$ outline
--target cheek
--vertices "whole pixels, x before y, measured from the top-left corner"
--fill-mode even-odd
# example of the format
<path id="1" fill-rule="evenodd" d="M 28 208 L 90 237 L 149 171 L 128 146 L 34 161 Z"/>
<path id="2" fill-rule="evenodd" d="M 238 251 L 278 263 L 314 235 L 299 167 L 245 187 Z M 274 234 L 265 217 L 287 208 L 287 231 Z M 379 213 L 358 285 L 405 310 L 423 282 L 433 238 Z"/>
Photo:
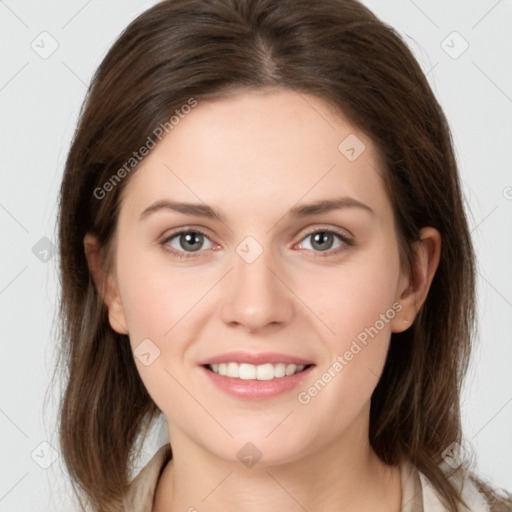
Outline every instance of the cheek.
<path id="1" fill-rule="evenodd" d="M 134 261 L 119 265 L 118 275 L 122 284 L 121 295 L 129 333 L 130 342 L 138 372 L 148 392 L 161 411 L 167 412 L 172 410 L 173 414 L 182 415 L 195 413 L 183 406 L 191 399 L 179 384 L 184 379 L 174 370 L 178 367 L 183 371 L 186 334 L 183 329 L 186 327 L 187 313 L 197 301 L 196 296 L 200 291 L 204 292 L 197 281 L 191 286 L 179 286 L 181 279 L 170 280 L 154 266 L 146 272 L 141 264 L 139 269 Z M 196 420 L 200 423 L 200 416 Z"/>
<path id="2" fill-rule="evenodd" d="M 388 245 L 385 249 L 381 247 L 381 251 L 368 251 L 364 257 L 359 258 L 318 280 L 307 300 L 317 308 L 323 321 L 333 332 L 322 329 L 327 334 L 323 337 L 328 354 L 319 371 L 320 380 L 310 394 L 307 389 L 303 400 L 314 399 L 316 405 L 324 404 L 335 415 L 342 415 L 337 419 L 342 422 L 349 411 L 356 412 L 369 400 L 381 374 L 386 360 L 391 332 L 391 322 L 401 308 L 396 299 L 400 270 L 398 252 L 394 246 Z M 343 411 L 338 412 L 337 404 L 344 404 Z M 322 398 L 313 398 L 321 394 Z"/>
<path id="3" fill-rule="evenodd" d="M 208 272 L 190 268 L 175 268 L 170 270 L 168 265 L 163 265 L 147 256 L 131 252 L 130 256 L 118 259 L 117 271 L 122 302 L 129 333 L 129 337 L 137 368 L 147 390 L 161 410 L 181 412 L 181 404 L 186 404 L 190 399 L 177 382 L 183 382 L 183 376 L 189 369 L 190 361 L 186 358 L 189 345 L 196 337 L 198 327 L 197 314 L 203 304 L 202 300 L 218 280 L 218 276 L 212 270 Z M 140 356 L 149 353 L 146 359 Z"/>
<path id="4" fill-rule="evenodd" d="M 147 265 L 142 265 L 142 259 L 134 258 L 131 262 L 127 260 L 124 264 L 120 263 L 118 274 L 122 284 L 121 291 L 121 297 L 130 335 L 135 343 L 138 339 L 149 338 L 154 339 L 156 343 L 164 342 L 170 339 L 176 326 L 182 329 L 187 323 L 187 314 L 192 313 L 196 306 L 215 283 L 215 276 L 210 272 L 207 276 L 191 268 L 174 269 L 171 273 L 168 266 L 152 265 L 150 258 Z"/>
<path id="5" fill-rule="evenodd" d="M 389 322 L 394 316 L 398 306 L 396 302 L 400 272 L 398 251 L 391 245 L 378 251 L 367 251 L 363 256 L 341 265 L 337 270 L 332 270 L 314 281 L 315 285 L 309 289 L 304 288 L 304 294 L 323 320 L 333 333 L 328 337 L 338 350 L 342 349 L 361 333 L 377 324 L 377 329 L 387 336 L 391 331 Z"/>

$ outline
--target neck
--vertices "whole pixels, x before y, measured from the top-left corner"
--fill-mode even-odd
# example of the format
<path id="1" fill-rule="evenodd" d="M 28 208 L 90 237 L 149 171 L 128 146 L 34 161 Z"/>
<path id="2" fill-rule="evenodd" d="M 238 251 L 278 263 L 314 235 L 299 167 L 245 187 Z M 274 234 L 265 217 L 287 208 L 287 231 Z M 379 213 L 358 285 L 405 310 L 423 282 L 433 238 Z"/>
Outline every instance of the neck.
<path id="1" fill-rule="evenodd" d="M 366 436 L 351 436 L 334 440 L 315 452 L 280 465 L 263 465 L 259 463 L 249 469 L 242 464 L 221 459 L 203 449 L 179 432 L 172 432 L 173 458 L 167 465 L 161 477 L 156 491 L 153 512 L 201 511 L 206 510 L 213 512 L 248 512 L 292 510 L 314 512 L 367 512 L 378 510 L 382 512 L 397 512 L 401 505 L 400 468 L 386 465 L 377 456 L 369 444 Z"/>

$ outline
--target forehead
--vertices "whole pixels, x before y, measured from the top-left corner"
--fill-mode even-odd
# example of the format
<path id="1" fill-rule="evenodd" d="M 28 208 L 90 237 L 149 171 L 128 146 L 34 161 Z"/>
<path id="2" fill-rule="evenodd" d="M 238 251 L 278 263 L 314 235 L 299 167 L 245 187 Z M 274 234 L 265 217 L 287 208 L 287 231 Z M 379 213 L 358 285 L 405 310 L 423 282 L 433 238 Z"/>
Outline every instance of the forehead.
<path id="1" fill-rule="evenodd" d="M 240 92 L 233 96 L 198 102 L 197 106 L 181 116 L 179 122 L 142 162 L 125 189 L 123 198 L 139 209 L 147 207 L 147 202 L 167 196 L 185 201 L 200 201 L 219 206 L 232 205 L 234 214 L 250 210 L 254 213 L 261 213 L 263 205 L 268 209 L 275 204 L 291 206 L 303 200 L 313 200 L 337 196 L 351 196 L 365 203 L 382 200 L 385 195 L 377 152 L 372 141 L 331 106 L 319 98 L 289 90 Z"/>

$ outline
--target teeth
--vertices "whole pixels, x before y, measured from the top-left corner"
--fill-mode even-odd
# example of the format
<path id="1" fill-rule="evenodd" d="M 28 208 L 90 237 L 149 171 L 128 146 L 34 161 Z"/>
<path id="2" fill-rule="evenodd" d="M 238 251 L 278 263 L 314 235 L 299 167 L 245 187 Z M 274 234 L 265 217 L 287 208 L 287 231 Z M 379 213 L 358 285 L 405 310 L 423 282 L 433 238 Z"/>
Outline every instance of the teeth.
<path id="1" fill-rule="evenodd" d="M 256 379 L 258 374 L 258 367 L 250 364 L 243 364 L 237 365 L 236 363 L 232 363 L 237 366 L 238 366 L 238 370 L 237 374 L 231 376 L 237 378 L 247 380 L 252 379 Z"/>
<path id="2" fill-rule="evenodd" d="M 298 373 L 304 369 L 304 365 L 284 364 L 286 363 L 255 365 L 244 363 L 239 364 L 235 362 L 230 362 L 208 365 L 208 367 L 215 373 L 224 376 L 246 380 L 271 380 L 275 378 L 280 378 Z"/>
<path id="3" fill-rule="evenodd" d="M 288 364 L 286 367 L 285 373 L 287 377 L 288 376 L 294 374 L 297 368 L 296 366 L 292 364 Z"/>
<path id="4" fill-rule="evenodd" d="M 228 364 L 227 362 L 226 372 L 226 376 L 230 377 L 235 378 L 239 377 L 239 371 L 238 364 L 233 362 L 229 362 Z"/>
<path id="5" fill-rule="evenodd" d="M 287 365 L 283 363 L 279 363 L 274 366 L 274 377 L 279 378 L 284 377 L 286 374 L 286 367 Z"/>

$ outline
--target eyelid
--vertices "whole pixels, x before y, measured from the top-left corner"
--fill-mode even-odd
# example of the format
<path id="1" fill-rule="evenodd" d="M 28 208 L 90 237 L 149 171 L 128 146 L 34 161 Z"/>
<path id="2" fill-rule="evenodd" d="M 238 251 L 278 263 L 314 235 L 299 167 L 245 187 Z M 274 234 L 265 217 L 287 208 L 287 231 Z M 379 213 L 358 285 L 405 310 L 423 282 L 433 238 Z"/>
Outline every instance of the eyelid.
<path id="1" fill-rule="evenodd" d="M 211 240 L 211 238 L 204 228 L 193 226 L 183 226 L 183 227 L 172 229 L 174 230 L 166 231 L 160 238 L 160 243 L 164 243 L 167 242 L 176 236 L 181 234 L 186 233 L 192 232 L 201 234 Z"/>
<path id="2" fill-rule="evenodd" d="M 317 224 L 313 224 L 313 227 L 308 227 L 304 228 L 301 232 L 305 230 L 304 234 L 302 235 L 301 240 L 307 236 L 319 232 L 330 232 L 335 234 L 343 238 L 350 239 L 354 239 L 355 237 L 352 232 L 345 228 L 341 228 L 337 226 L 336 227 L 327 225 Z"/>

